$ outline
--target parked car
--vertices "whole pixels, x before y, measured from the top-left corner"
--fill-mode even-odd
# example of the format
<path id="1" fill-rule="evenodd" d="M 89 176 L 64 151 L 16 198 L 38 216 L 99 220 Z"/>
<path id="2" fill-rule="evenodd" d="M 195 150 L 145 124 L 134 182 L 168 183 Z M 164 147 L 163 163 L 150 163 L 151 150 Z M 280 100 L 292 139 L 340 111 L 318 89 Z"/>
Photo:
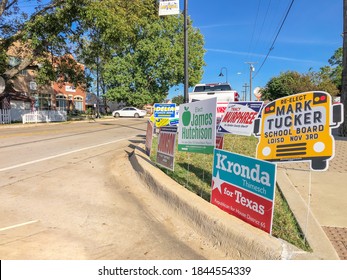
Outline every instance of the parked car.
<path id="1" fill-rule="evenodd" d="M 148 113 L 144 110 L 141 110 L 135 107 L 125 107 L 119 110 L 116 110 L 112 112 L 112 116 L 116 118 L 121 117 L 134 117 L 136 118 L 143 117 Z"/>

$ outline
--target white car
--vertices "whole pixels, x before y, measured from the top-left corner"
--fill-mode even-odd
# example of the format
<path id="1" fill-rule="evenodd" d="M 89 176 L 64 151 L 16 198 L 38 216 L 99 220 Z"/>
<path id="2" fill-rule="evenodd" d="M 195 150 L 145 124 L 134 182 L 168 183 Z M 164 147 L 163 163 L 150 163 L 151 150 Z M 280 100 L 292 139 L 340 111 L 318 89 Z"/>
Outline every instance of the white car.
<path id="1" fill-rule="evenodd" d="M 143 117 L 148 113 L 144 110 L 141 110 L 137 108 L 133 107 L 124 107 L 124 108 L 112 112 L 112 116 L 116 118 L 121 117 L 134 117 L 136 118 Z"/>

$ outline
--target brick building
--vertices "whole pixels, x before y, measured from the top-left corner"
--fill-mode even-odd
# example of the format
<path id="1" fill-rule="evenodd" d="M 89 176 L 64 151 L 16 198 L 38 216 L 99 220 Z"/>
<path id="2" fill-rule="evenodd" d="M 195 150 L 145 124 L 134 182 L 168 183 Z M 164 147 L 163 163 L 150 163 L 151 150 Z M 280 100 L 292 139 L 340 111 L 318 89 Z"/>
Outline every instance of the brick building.
<path id="1" fill-rule="evenodd" d="M 11 106 L 17 99 L 25 102 L 24 106 L 26 110 L 59 110 L 70 111 L 72 110 L 85 111 L 86 107 L 86 90 L 81 88 L 75 88 L 71 83 L 57 82 L 51 82 L 45 85 L 38 85 L 35 81 L 40 65 L 39 63 L 34 62 L 25 69 L 21 71 L 11 80 L 12 86 L 0 95 L 0 108 L 3 101 L 10 102 Z M 12 67 L 19 65 L 21 61 L 29 52 L 21 45 L 16 44 L 8 51 L 9 61 L 9 65 Z M 59 59 L 55 59 L 56 63 L 59 63 Z M 79 64 L 83 70 L 84 66 Z"/>

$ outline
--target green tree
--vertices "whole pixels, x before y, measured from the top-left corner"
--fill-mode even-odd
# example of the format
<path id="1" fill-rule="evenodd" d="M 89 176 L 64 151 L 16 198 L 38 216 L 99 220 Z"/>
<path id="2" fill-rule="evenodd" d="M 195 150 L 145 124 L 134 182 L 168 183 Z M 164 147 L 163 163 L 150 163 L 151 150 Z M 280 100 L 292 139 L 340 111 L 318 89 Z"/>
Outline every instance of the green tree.
<path id="1" fill-rule="evenodd" d="M 339 90 L 336 85 L 332 79 L 332 68 L 329 66 L 325 66 L 319 69 L 321 70 L 317 72 L 312 72 L 311 70 L 308 74 L 311 78 L 312 83 L 314 84 L 317 90 L 324 91 L 329 93 L 333 96 L 334 96 L 338 95 L 340 91 Z"/>
<path id="2" fill-rule="evenodd" d="M 184 103 L 184 97 L 183 95 L 179 95 L 172 98 L 172 103 L 175 103 L 176 105 L 180 105 Z"/>
<path id="3" fill-rule="evenodd" d="M 88 69 L 89 75 L 94 77 L 94 82 L 91 86 L 90 90 L 102 94 L 106 103 L 106 94 L 107 86 L 104 79 L 105 65 L 118 53 L 125 53 L 130 42 L 134 42 L 136 35 L 136 31 L 139 25 L 147 18 L 152 16 L 148 11 L 155 10 L 155 2 L 148 0 L 135 0 L 131 2 L 122 0 L 105 0 L 103 1 L 90 1 L 84 9 L 84 19 L 79 21 L 78 29 L 75 30 L 72 40 L 77 47 L 75 52 L 80 60 Z"/>
<path id="4" fill-rule="evenodd" d="M 77 85 L 82 85 L 86 82 L 77 70 L 78 64 L 69 58 L 71 53 L 90 70 L 91 75 L 95 77 L 96 69 L 100 76 L 100 80 L 107 95 L 113 100 L 122 100 L 130 104 L 139 106 L 146 103 L 162 102 L 165 98 L 170 87 L 183 82 L 183 21 L 182 16 L 176 16 L 158 17 L 158 2 L 151 0 L 105 0 L 101 1 L 91 0 L 51 0 L 39 6 L 40 0 L 27 0 L 37 4 L 37 10 L 30 15 L 23 15 L 19 12 L 24 0 L 0 0 L 0 66 L 1 74 L 7 82 L 35 61 L 40 65 L 38 80 L 41 84 L 59 79 L 63 82 L 69 81 Z M 190 44 L 189 56 L 190 60 L 189 72 L 190 76 L 189 84 L 193 85 L 199 81 L 202 75 L 203 59 L 203 38 L 199 31 L 191 27 L 189 28 Z M 19 40 L 26 51 L 19 55 L 22 59 L 19 64 L 13 67 L 9 67 L 5 52 Z M 64 57 L 64 63 L 55 63 L 54 57 Z M 10 22 L 14 15 L 18 15 L 16 24 Z"/>
<path id="5" fill-rule="evenodd" d="M 342 74 L 343 66 L 342 68 L 343 55 L 343 51 L 342 47 L 341 47 L 337 49 L 334 54 L 328 61 L 331 66 L 331 70 L 329 74 L 330 78 L 333 82 L 339 91 L 340 92 L 341 92 L 342 86 Z"/>
<path id="6" fill-rule="evenodd" d="M 54 0 L 46 2 L 43 5 L 40 0 L 30 0 L 26 1 L 14 0 L 1 0 L 0 19 L 0 50 L 2 50 L 0 56 L 1 75 L 5 78 L 7 84 L 22 70 L 26 68 L 34 62 L 40 66 L 38 73 L 37 81 L 41 83 L 45 83 L 49 81 L 54 81 L 59 78 L 76 84 L 80 84 L 84 82 L 83 70 L 68 54 L 73 53 L 71 37 L 75 30 L 74 24 L 80 19 L 83 14 L 84 7 L 88 0 Z M 8 64 L 8 58 L 6 54 L 10 48 L 15 50 L 14 56 L 20 58 L 19 64 L 12 66 Z M 35 11 L 30 14 L 23 13 L 20 8 L 25 4 L 29 3 L 36 6 Z M 53 58 L 62 56 L 64 61 L 56 64 Z M 13 49 L 15 43 L 19 44 Z"/>
<path id="7" fill-rule="evenodd" d="M 268 82 L 266 86 L 262 91 L 262 100 L 272 100 L 294 94 L 302 92 L 316 90 L 317 88 L 312 81 L 311 75 L 307 74 L 301 74 L 297 72 L 293 71 L 286 71 L 288 72 L 281 73 L 278 77 L 274 77 Z"/>
<path id="8" fill-rule="evenodd" d="M 331 78 L 331 68 L 328 66 L 326 66 L 321 68 L 319 72 L 310 71 L 307 73 L 303 74 L 293 71 L 288 71 L 280 74 L 279 76 L 271 78 L 271 80 L 267 83 L 266 87 L 262 91 L 262 100 L 272 100 L 294 94 L 302 92 L 311 91 L 324 91 L 329 93 L 333 96 L 337 95 L 339 91 Z"/>
<path id="9" fill-rule="evenodd" d="M 125 51 L 117 52 L 110 62 L 105 65 L 105 70 L 104 77 L 108 90 L 106 94 L 108 98 L 119 101 L 123 101 L 129 104 L 140 107 L 148 103 L 162 102 L 166 98 L 170 88 L 184 82 L 184 77 L 183 56 L 184 52 L 183 39 L 183 16 L 168 16 L 160 18 L 157 17 L 151 18 L 141 26 L 139 26 L 134 40 L 129 42 L 128 48 Z M 192 85 L 198 82 L 202 78 L 204 62 L 203 59 L 204 51 L 203 46 L 204 42 L 201 33 L 196 29 L 189 27 L 189 84 Z M 151 12 L 157 13 L 157 9 Z"/>
<path id="10" fill-rule="evenodd" d="M 310 69 L 308 73 L 303 74 L 293 71 L 288 71 L 280 74 L 279 76 L 271 78 L 271 79 L 263 90 L 262 88 L 263 100 L 273 100 L 285 96 L 297 93 L 316 90 L 329 92 L 333 96 L 337 95 L 341 92 L 342 72 L 342 48 L 338 48 L 334 54 L 328 61 L 330 65 L 324 66 L 317 72 L 315 72 Z"/>

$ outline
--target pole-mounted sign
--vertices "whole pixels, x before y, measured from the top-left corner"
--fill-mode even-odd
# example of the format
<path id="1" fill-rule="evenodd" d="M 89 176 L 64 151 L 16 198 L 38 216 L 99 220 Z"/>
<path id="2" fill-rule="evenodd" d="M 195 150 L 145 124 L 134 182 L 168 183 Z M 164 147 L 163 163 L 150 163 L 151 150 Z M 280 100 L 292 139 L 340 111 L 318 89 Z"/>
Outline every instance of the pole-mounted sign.
<path id="1" fill-rule="evenodd" d="M 179 14 L 179 1 L 161 0 L 159 3 L 159 16 L 174 15 L 175 15 Z"/>

